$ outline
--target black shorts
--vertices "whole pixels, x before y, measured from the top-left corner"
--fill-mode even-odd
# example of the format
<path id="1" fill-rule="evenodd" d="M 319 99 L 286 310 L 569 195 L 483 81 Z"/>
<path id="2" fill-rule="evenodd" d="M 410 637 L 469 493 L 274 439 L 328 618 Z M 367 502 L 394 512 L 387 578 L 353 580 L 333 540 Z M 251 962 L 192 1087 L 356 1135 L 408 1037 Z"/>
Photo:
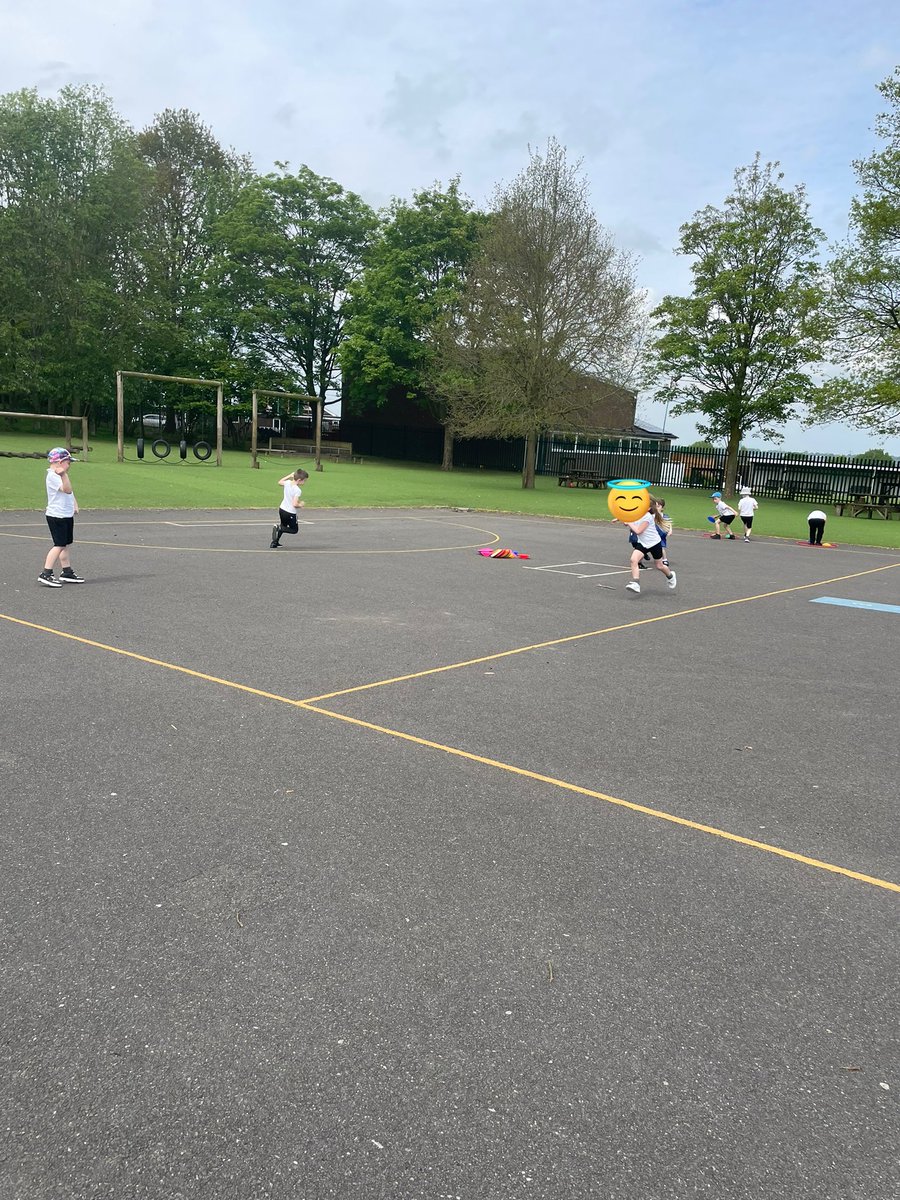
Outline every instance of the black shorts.
<path id="1" fill-rule="evenodd" d="M 727 515 L 720 515 L 720 521 L 727 526 L 730 526 L 735 519 L 735 515 L 736 514 L 732 513 Z"/>
<path id="2" fill-rule="evenodd" d="M 742 516 L 741 519 L 744 526 L 748 529 L 752 528 L 753 520 L 753 515 L 749 516 Z"/>
<path id="3" fill-rule="evenodd" d="M 653 560 L 661 560 L 663 557 L 663 546 L 661 542 L 656 544 L 649 548 L 645 547 L 639 542 L 638 547 L 645 555 L 649 555 Z"/>
<path id="4" fill-rule="evenodd" d="M 290 513 L 283 509 L 279 509 L 279 515 L 282 532 L 294 534 L 298 534 L 298 524 L 296 512 Z"/>
<path id="5" fill-rule="evenodd" d="M 74 517 L 62 517 L 46 515 L 46 519 L 52 538 L 54 547 L 66 548 L 74 542 Z"/>

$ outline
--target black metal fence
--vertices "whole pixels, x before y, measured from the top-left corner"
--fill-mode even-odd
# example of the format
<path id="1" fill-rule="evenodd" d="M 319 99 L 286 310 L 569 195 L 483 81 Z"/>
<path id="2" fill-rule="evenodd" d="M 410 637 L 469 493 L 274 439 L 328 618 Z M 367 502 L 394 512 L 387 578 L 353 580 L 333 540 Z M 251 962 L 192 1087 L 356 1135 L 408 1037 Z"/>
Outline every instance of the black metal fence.
<path id="1" fill-rule="evenodd" d="M 581 470 L 602 478 L 639 478 L 657 486 L 716 490 L 724 485 L 725 449 L 684 447 L 649 440 L 589 438 L 550 434 L 539 439 L 536 460 L 537 475 L 560 475 Z M 842 503 L 862 497 L 875 501 L 900 502 L 900 460 L 771 451 L 741 450 L 738 455 L 737 487 L 748 486 L 757 497 L 789 499 L 813 503 Z M 352 442 L 358 454 L 404 461 L 439 463 L 442 457 L 443 431 L 373 424 L 347 419 L 341 421 L 340 437 Z M 525 452 L 525 439 L 458 439 L 454 446 L 454 465 L 460 468 L 521 471 Z"/>

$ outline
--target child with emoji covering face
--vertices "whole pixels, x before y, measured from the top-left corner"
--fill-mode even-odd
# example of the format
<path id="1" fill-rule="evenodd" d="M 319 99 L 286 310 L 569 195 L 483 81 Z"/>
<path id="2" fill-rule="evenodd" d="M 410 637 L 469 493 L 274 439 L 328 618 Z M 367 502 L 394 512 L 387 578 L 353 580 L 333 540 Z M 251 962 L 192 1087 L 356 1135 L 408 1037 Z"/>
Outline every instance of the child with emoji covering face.
<path id="1" fill-rule="evenodd" d="M 638 580 L 641 561 L 647 553 L 654 564 L 666 577 L 668 588 L 674 590 L 676 586 L 676 574 L 663 562 L 664 550 L 661 529 L 662 514 L 657 500 L 651 499 L 650 506 L 646 514 L 637 520 L 629 523 L 629 528 L 637 536 L 637 544 L 631 554 L 630 566 L 632 579 L 626 586 L 627 590 L 640 594 L 641 588 Z"/>

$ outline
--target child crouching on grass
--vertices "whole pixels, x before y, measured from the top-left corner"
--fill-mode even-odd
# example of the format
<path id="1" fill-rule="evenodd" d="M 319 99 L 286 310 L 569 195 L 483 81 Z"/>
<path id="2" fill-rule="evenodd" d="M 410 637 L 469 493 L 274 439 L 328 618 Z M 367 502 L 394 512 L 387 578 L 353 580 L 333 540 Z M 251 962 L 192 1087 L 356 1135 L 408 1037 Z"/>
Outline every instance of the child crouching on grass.
<path id="1" fill-rule="evenodd" d="M 279 486 L 283 486 L 284 490 L 283 498 L 278 511 L 279 523 L 272 528 L 272 539 L 269 548 L 278 549 L 281 536 L 285 533 L 296 535 L 298 531 L 297 510 L 305 506 L 301 498 L 301 486 L 309 477 L 307 472 L 302 469 L 298 469 L 279 480 Z"/>

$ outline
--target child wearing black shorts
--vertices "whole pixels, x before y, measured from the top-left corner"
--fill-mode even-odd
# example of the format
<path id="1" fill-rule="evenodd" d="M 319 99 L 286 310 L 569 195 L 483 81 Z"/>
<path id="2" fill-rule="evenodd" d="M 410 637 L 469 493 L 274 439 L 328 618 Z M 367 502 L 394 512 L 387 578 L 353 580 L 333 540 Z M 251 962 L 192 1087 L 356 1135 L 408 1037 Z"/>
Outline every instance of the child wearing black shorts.
<path id="1" fill-rule="evenodd" d="M 725 526 L 725 539 L 732 540 L 736 537 L 731 531 L 730 527 L 737 515 L 734 509 L 723 501 L 722 492 L 713 492 L 711 497 L 715 503 L 716 510 L 715 519 L 715 533 L 710 536 L 715 539 L 722 539 L 721 525 Z"/>
<path id="2" fill-rule="evenodd" d="M 53 542 L 53 546 L 46 556 L 44 567 L 38 577 L 38 582 L 44 586 L 58 588 L 65 583 L 83 583 L 84 579 L 76 574 L 71 565 L 69 549 L 74 540 L 74 517 L 79 511 L 68 473 L 73 457 L 66 448 L 57 447 L 50 450 L 47 457 L 49 465 L 46 476 L 47 505 L 45 515 Z M 54 568 L 58 562 L 61 569 L 58 578 L 54 576 Z"/>
<path id="3" fill-rule="evenodd" d="M 279 523 L 272 528 L 272 539 L 270 545 L 273 549 L 278 549 L 281 537 L 284 533 L 296 535 L 298 531 L 297 510 L 305 505 L 301 498 L 301 486 L 309 477 L 307 472 L 302 469 L 298 469 L 279 480 L 279 486 L 283 487 L 284 491 L 278 514 Z"/>

